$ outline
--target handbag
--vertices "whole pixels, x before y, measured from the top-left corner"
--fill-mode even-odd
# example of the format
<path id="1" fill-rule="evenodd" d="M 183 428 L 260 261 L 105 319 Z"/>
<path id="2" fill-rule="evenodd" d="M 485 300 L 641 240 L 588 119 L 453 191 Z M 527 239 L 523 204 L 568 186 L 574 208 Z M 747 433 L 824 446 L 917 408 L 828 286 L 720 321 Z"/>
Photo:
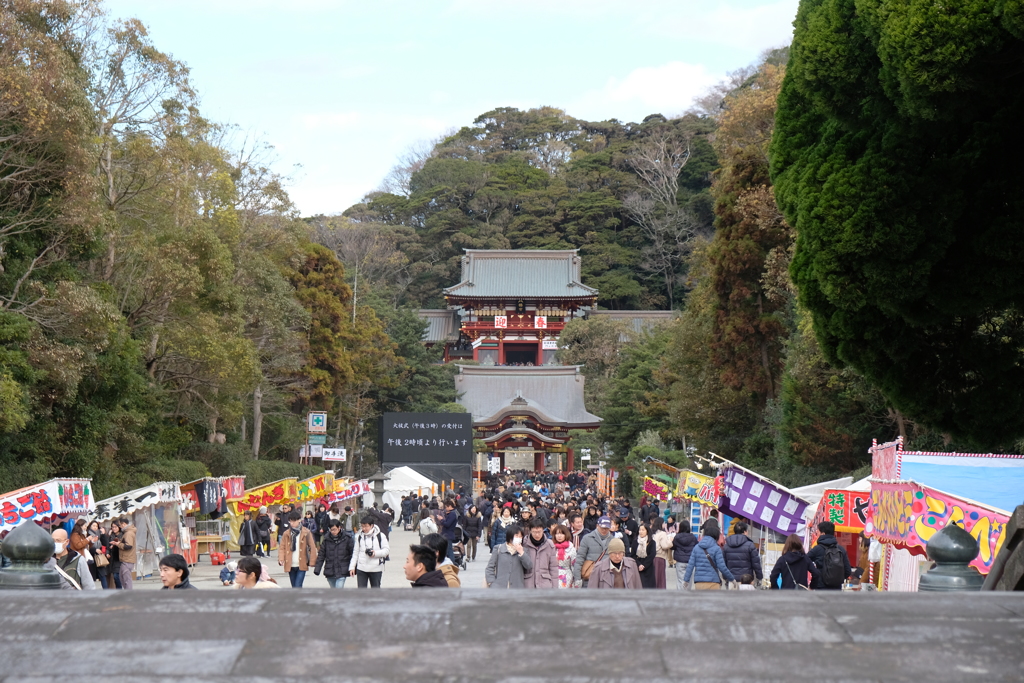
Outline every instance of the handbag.
<path id="1" fill-rule="evenodd" d="M 581 578 L 586 581 L 589 581 L 590 577 L 597 562 L 600 562 L 606 552 L 603 550 L 597 559 L 593 561 L 589 560 L 585 561 L 581 569 Z"/>
<path id="2" fill-rule="evenodd" d="M 110 562 L 106 555 L 98 553 L 94 556 L 94 560 L 96 567 L 105 567 L 109 566 Z"/>
<path id="3" fill-rule="evenodd" d="M 793 589 L 800 588 L 808 591 L 812 590 L 810 588 L 801 584 L 797 582 L 793 574 L 792 569 L 790 564 L 786 563 L 787 568 L 789 572 L 795 586 L 796 587 Z"/>
<path id="4" fill-rule="evenodd" d="M 702 550 L 706 556 L 711 566 L 716 572 L 719 576 L 719 583 L 721 586 L 724 582 L 724 577 L 712 558 L 705 548 L 701 547 Z M 697 574 L 694 572 L 694 576 Z M 726 587 L 727 590 L 727 584 Z"/>

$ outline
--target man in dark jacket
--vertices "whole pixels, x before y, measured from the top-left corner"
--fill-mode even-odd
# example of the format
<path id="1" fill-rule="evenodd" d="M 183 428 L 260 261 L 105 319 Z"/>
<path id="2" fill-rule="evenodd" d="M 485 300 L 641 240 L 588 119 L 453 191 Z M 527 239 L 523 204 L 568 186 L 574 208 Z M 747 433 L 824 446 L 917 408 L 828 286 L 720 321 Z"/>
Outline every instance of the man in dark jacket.
<path id="1" fill-rule="evenodd" d="M 441 570 L 436 570 L 436 552 L 428 546 L 422 545 L 411 545 L 404 568 L 406 578 L 410 581 L 412 587 L 431 587 L 448 588 L 448 583 Z"/>
<path id="2" fill-rule="evenodd" d="M 349 572 L 354 543 L 353 535 L 342 528 L 341 520 L 331 520 L 328 524 L 328 532 L 323 539 L 320 545 L 314 570 L 314 574 L 319 575 L 323 571 L 328 583 L 331 588 L 344 588 L 345 582 Z"/>
<path id="3" fill-rule="evenodd" d="M 673 558 L 676 563 L 677 585 L 677 590 L 685 590 L 684 576 L 693 550 L 698 543 L 698 539 L 689 529 L 689 524 L 684 520 L 681 524 L 680 530 L 675 536 L 673 540 Z"/>
<path id="4" fill-rule="evenodd" d="M 280 509 L 280 511 L 276 516 L 276 528 L 277 540 L 280 545 L 281 538 L 283 534 L 289 527 L 289 515 L 293 508 L 290 504 L 283 504 Z"/>
<path id="5" fill-rule="evenodd" d="M 839 545 L 835 536 L 835 525 L 831 522 L 825 521 L 818 524 L 818 529 L 821 533 L 816 544 L 807 555 L 819 571 L 822 579 L 813 588 L 822 589 L 841 590 L 843 582 L 851 575 L 851 566 L 846 549 Z M 838 580 L 838 574 L 829 581 L 829 574 L 837 573 L 833 571 L 826 572 L 826 552 L 835 548 L 841 555 L 843 570 L 842 581 Z"/>
<path id="6" fill-rule="evenodd" d="M 444 538 L 449 541 L 448 558 L 454 562 L 454 558 L 452 549 L 456 542 L 456 528 L 458 525 L 458 515 L 455 509 L 456 504 L 454 500 L 447 499 L 444 504 L 445 516 L 441 526 L 441 533 Z"/>
<path id="7" fill-rule="evenodd" d="M 750 527 L 744 522 L 739 522 L 734 527 L 735 533 L 727 538 L 724 548 L 722 549 L 726 565 L 735 577 L 740 577 L 745 574 L 753 575 L 759 583 L 763 578 L 763 572 L 758 549 L 748 535 Z"/>

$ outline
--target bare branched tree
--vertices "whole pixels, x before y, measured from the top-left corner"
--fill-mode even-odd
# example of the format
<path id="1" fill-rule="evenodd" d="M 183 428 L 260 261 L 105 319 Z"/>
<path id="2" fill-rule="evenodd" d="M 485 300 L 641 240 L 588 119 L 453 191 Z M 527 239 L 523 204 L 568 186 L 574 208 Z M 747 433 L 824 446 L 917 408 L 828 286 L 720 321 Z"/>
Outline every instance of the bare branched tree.
<path id="1" fill-rule="evenodd" d="M 699 228 L 699 221 L 685 208 L 678 204 L 679 174 L 690 158 L 692 134 L 662 129 L 631 148 L 628 163 L 639 179 L 637 190 L 624 198 L 624 207 L 631 220 L 639 226 L 647 240 L 647 245 L 643 248 L 644 260 L 641 264 L 647 271 L 663 276 L 669 308 L 674 308 L 674 292 L 685 256 L 689 253 L 691 243 Z"/>

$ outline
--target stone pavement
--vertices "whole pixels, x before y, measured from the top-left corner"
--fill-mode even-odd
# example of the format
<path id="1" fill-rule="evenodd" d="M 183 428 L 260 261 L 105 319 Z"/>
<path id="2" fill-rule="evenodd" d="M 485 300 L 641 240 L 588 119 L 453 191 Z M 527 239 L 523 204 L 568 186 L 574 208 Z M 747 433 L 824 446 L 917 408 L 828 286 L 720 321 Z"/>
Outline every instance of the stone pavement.
<path id="1" fill-rule="evenodd" d="M 430 590 L 336 591 L 312 589 L 250 592 L 210 589 L 189 591 L 5 592 L 0 595 L 0 682 L 154 683 L 158 681 L 261 682 L 361 681 L 432 682 L 623 681 L 645 683 L 676 681 L 832 681 L 995 682 L 1024 680 L 1024 594 L 862 594 L 787 592 L 551 591 Z"/>

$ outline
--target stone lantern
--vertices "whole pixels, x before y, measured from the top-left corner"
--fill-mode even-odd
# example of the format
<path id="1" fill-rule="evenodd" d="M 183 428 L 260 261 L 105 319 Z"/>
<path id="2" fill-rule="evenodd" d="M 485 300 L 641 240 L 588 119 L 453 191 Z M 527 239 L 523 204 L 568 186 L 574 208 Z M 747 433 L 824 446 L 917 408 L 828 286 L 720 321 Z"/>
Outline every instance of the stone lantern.
<path id="1" fill-rule="evenodd" d="M 928 557 L 937 563 L 936 567 L 922 576 L 919 585 L 919 592 L 979 591 L 986 578 L 968 564 L 978 556 L 979 544 L 968 532 L 953 522 L 932 536 L 927 545 Z"/>
<path id="2" fill-rule="evenodd" d="M 383 495 L 385 491 L 384 482 L 390 479 L 391 475 L 380 469 L 368 478 L 371 490 L 374 496 L 375 505 L 381 510 L 383 506 Z"/>
<path id="3" fill-rule="evenodd" d="M 13 562 L 11 566 L 0 571 L 0 589 L 61 589 L 63 580 L 56 571 L 43 566 L 54 554 L 54 542 L 50 534 L 33 522 L 27 522 L 20 525 L 10 532 L 0 545 L 0 552 Z"/>

